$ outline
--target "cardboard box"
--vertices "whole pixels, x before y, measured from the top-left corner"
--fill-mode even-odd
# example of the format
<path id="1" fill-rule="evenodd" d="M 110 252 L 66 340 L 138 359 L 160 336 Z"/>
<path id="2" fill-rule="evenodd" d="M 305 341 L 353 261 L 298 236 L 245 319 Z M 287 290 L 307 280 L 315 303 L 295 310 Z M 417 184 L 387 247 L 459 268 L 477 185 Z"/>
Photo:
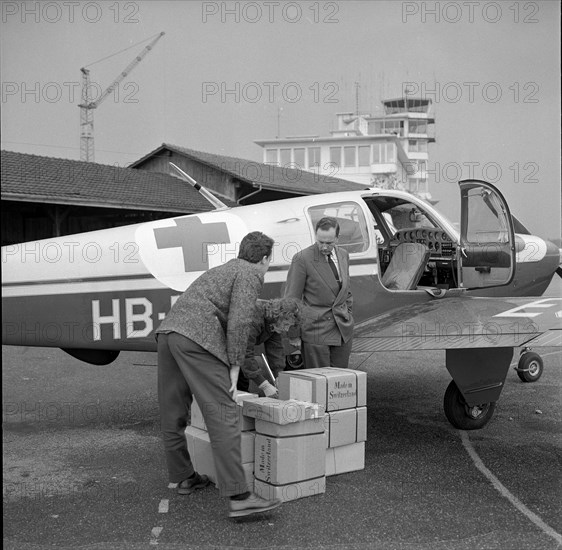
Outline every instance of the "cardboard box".
<path id="1" fill-rule="evenodd" d="M 195 471 L 200 474 L 204 474 L 218 487 L 217 473 L 215 469 L 215 463 L 211 449 L 211 445 L 210 441 L 200 440 L 191 434 L 186 433 L 188 443 L 187 446 Z M 254 491 L 254 462 L 246 462 L 242 466 L 246 480 L 247 491 Z"/>
<path id="2" fill-rule="evenodd" d="M 305 480 L 325 476 L 325 433 L 318 434 L 279 438 L 258 434 L 256 436 L 254 474 L 255 478 L 273 485 L 284 485 Z"/>
<path id="3" fill-rule="evenodd" d="M 271 499 L 275 498 L 280 499 L 284 502 L 297 499 L 320 494 L 325 493 L 326 489 L 326 476 L 285 485 L 273 485 L 256 479 L 254 483 L 254 491 L 263 498 L 267 499 Z"/>
<path id="4" fill-rule="evenodd" d="M 365 465 L 365 442 L 359 442 L 348 445 L 336 447 L 331 447 L 326 450 L 326 476 L 335 475 L 364 469 Z"/>
<path id="5" fill-rule="evenodd" d="M 245 474 L 247 489 L 245 490 L 252 492 L 255 490 L 254 464 L 253 462 L 249 463 L 242 464 Z M 215 484 L 216 486 L 216 481 Z"/>
<path id="6" fill-rule="evenodd" d="M 193 465 L 199 473 L 208 473 L 199 470 L 198 467 L 207 468 L 207 463 L 211 463 L 214 469 L 214 462 L 209 435 L 206 431 L 190 426 L 188 426 L 185 431 L 188 449 Z M 253 463 L 255 452 L 255 432 L 246 431 L 241 433 L 241 447 L 242 463 Z"/>
<path id="7" fill-rule="evenodd" d="M 191 418 L 190 425 L 195 428 L 206 431 L 206 427 L 202 412 L 194 396 L 193 398 L 191 408 Z"/>
<path id="8" fill-rule="evenodd" d="M 185 431 L 186 438 L 189 455 L 195 470 L 200 474 L 206 474 L 216 483 L 216 477 L 214 460 L 208 433 L 192 426 L 188 426 Z"/>
<path id="9" fill-rule="evenodd" d="M 243 404 L 243 411 L 244 415 L 278 424 L 287 424 L 315 418 L 319 418 L 324 416 L 324 410 L 317 403 L 313 403 L 294 400 L 281 400 L 264 397 L 251 400 L 245 400 Z"/>
<path id="10" fill-rule="evenodd" d="M 350 408 L 366 406 L 366 383 L 367 377 L 365 372 L 350 369 L 330 368 L 318 368 L 292 371 L 283 371 L 279 376 L 278 381 L 279 395 L 280 399 L 293 399 L 318 403 L 328 412 Z"/>
<path id="11" fill-rule="evenodd" d="M 326 435 L 327 433 L 326 441 L 327 447 L 337 447 L 367 440 L 367 407 L 360 407 L 358 408 L 341 410 L 327 413 L 325 419 Z"/>
<path id="12" fill-rule="evenodd" d="M 256 433 L 275 437 L 288 437 L 300 435 L 315 434 L 322 434 L 325 430 L 325 416 L 317 418 L 282 425 L 263 420 L 256 419 L 255 423 Z"/>
<path id="13" fill-rule="evenodd" d="M 243 401 L 259 398 L 257 394 L 246 392 L 238 392 L 237 394 L 236 401 L 239 406 L 237 412 L 237 416 L 241 431 L 251 431 L 255 429 L 255 422 L 254 418 L 243 416 Z M 193 398 L 191 409 L 191 426 L 203 430 L 207 431 L 207 429 L 201 409 L 194 396 Z M 210 411 L 217 410 L 218 404 L 209 404 L 208 406 Z"/>
<path id="14" fill-rule="evenodd" d="M 190 426 L 185 431 L 189 454 L 195 469 L 198 473 L 207 475 L 216 486 L 218 486 L 215 464 L 210 441 L 207 432 Z M 242 434 L 242 464 L 245 474 L 247 490 L 254 491 L 254 444 L 255 434 L 252 432 L 246 432 Z"/>

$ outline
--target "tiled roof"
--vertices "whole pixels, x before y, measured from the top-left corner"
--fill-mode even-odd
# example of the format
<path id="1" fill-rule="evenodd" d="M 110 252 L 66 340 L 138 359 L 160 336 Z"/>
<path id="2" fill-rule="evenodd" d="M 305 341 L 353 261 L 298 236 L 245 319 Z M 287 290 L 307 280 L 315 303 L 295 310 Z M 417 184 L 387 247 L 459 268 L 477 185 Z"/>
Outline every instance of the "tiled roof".
<path id="1" fill-rule="evenodd" d="M 241 180 L 257 185 L 261 185 L 264 189 L 284 191 L 299 194 L 314 194 L 340 191 L 365 189 L 365 185 L 326 175 L 317 175 L 307 171 L 290 168 L 282 168 L 250 160 L 198 151 L 169 144 L 163 143 L 160 147 L 131 164 L 132 167 L 138 166 L 150 158 L 159 155 L 166 149 L 189 157 L 212 167 L 228 173 Z"/>
<path id="2" fill-rule="evenodd" d="M 1 150 L 1 193 L 3 199 L 91 206 L 193 213 L 213 210 L 213 206 L 190 185 L 170 175 L 95 163 L 33 155 Z M 230 206 L 235 206 L 233 202 L 220 199 Z"/>

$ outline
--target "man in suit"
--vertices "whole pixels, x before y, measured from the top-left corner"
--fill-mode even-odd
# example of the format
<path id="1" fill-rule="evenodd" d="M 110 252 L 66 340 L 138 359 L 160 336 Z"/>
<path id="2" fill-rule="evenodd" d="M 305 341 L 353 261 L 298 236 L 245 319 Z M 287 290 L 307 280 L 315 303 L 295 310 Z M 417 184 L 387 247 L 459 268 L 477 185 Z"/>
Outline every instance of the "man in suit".
<path id="1" fill-rule="evenodd" d="M 352 312 L 353 299 L 350 286 L 349 267 L 349 256 L 346 250 L 337 247 L 339 232 L 339 225 L 336 219 L 331 217 L 324 217 L 316 223 L 316 243 L 296 254 L 293 258 L 289 271 L 284 296 L 303 300 L 305 307 L 301 329 L 302 349 L 305 368 L 334 367 L 347 368 L 351 350 L 354 322 Z"/>
<path id="2" fill-rule="evenodd" d="M 230 498 L 228 517 L 238 517 L 272 509 L 282 504 L 278 499 L 267 500 L 247 491 L 245 476 L 241 460 L 241 436 L 234 396 L 241 366 L 244 360 L 250 326 L 255 312 L 255 305 L 270 263 L 273 240 L 261 232 L 251 232 L 241 240 L 238 258 L 209 270 L 199 277 L 178 299 L 157 330 L 158 358 L 158 391 L 164 447 L 170 482 L 178 483 L 178 494 L 188 495 L 209 485 L 209 477 L 195 473 L 188 451 L 184 432 L 186 427 L 193 395 L 200 404 L 210 437 L 220 494 Z"/>

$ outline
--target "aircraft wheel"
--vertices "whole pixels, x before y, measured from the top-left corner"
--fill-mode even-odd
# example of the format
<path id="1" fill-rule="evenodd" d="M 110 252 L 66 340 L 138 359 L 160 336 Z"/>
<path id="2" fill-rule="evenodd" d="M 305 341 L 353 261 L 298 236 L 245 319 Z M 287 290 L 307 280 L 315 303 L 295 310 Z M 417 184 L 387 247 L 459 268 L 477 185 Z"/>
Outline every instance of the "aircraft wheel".
<path id="1" fill-rule="evenodd" d="M 444 411 L 448 420 L 455 428 L 465 430 L 473 430 L 483 428 L 489 421 L 492 417 L 496 406 L 495 402 L 486 403 L 471 407 L 466 402 L 462 394 L 453 379 L 447 387 L 444 397 Z"/>
<path id="2" fill-rule="evenodd" d="M 518 363 L 517 372 L 518 377 L 524 382 L 536 382 L 541 377 L 543 370 L 543 361 L 540 355 L 534 352 L 525 352 L 520 358 Z"/>

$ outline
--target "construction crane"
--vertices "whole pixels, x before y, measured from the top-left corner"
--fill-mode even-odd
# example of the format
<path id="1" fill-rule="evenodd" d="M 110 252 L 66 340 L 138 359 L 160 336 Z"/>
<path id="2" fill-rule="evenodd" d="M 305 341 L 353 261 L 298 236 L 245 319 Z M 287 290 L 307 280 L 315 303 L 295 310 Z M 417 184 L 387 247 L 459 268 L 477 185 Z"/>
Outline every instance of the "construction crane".
<path id="1" fill-rule="evenodd" d="M 93 102 L 91 96 L 90 70 L 83 67 L 79 70 L 82 72 L 82 89 L 80 109 L 80 160 L 94 162 L 94 139 L 93 110 L 97 108 L 119 85 L 128 74 L 136 67 L 155 45 L 165 33 L 161 32 L 149 43 L 119 75 L 105 91 Z"/>

